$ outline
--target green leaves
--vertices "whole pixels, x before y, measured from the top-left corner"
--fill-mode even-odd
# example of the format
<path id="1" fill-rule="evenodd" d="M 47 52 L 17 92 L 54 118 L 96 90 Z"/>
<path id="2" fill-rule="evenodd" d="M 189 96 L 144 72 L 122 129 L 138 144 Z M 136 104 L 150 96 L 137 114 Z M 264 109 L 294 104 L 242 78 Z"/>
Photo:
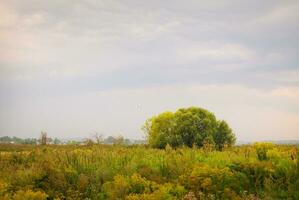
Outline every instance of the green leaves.
<path id="1" fill-rule="evenodd" d="M 59 146 L 55 145 L 39 146 L 28 146 L 24 149 L 18 145 L 0 152 L 0 199 L 111 199 L 143 200 L 204 199 L 298 199 L 299 174 L 298 147 L 294 146 L 282 146 L 270 144 L 260 143 L 258 144 L 231 148 L 220 151 L 209 151 L 208 145 L 203 149 L 193 148 L 173 148 L 169 145 L 164 149 L 149 148 L 145 146 L 138 146 L 126 147 L 111 145 L 75 146 L 69 145 Z M 256 153 L 257 148 L 266 151 L 267 160 L 259 160 Z M 204 143 L 210 145 L 212 138 L 209 136 L 204 139 Z M 251 153 L 245 153 L 250 149 Z"/>
<path id="2" fill-rule="evenodd" d="M 184 108 L 180 109 L 174 113 L 168 111 L 160 114 L 149 119 L 145 123 L 143 129 L 147 137 L 149 144 L 153 147 L 160 148 L 164 148 L 168 144 L 174 147 L 182 146 L 193 147 L 194 145 L 198 147 L 202 147 L 208 143 L 213 146 L 216 145 L 217 150 L 222 150 L 225 145 L 231 145 L 235 143 L 235 137 L 231 129 L 225 121 L 217 121 L 213 113 L 201 108 L 193 107 L 188 108 Z"/>

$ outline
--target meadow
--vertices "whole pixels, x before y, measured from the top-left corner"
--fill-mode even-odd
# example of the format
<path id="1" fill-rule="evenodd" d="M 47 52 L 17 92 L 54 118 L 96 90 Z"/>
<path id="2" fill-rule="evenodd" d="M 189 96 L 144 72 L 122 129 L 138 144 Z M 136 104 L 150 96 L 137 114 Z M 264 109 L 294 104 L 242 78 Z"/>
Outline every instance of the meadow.
<path id="1" fill-rule="evenodd" d="M 164 200 L 181 199 L 185 200 L 208 199 L 246 199 L 250 200 L 265 199 L 299 199 L 299 175 L 298 146 L 284 145 L 275 145 L 268 143 L 259 143 L 254 145 L 245 145 L 226 148 L 222 151 L 216 151 L 209 147 L 199 148 L 182 148 L 174 149 L 167 145 L 165 149 L 156 149 L 143 145 L 128 146 L 116 145 L 101 145 L 97 144 L 87 145 L 22 145 L 0 144 L 0 200 L 13 199 L 17 200 L 36 199 L 101 199 L 152 200 Z"/>

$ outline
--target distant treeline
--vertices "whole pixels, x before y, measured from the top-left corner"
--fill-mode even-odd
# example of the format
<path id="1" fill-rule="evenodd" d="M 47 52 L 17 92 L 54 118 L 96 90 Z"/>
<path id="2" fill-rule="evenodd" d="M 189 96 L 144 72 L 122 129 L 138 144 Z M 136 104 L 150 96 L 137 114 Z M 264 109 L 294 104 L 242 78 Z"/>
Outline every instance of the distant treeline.
<path id="1" fill-rule="evenodd" d="M 111 136 L 109 136 L 105 138 L 100 137 L 102 138 L 97 137 L 96 139 L 62 139 L 46 137 L 46 143 L 49 144 L 61 145 L 62 144 L 80 144 L 91 143 L 112 144 L 123 144 L 127 145 L 136 144 L 142 144 L 146 142 L 143 140 L 131 140 L 127 138 L 123 138 L 122 136 L 115 137 Z M 14 137 L 4 136 L 0 138 L 0 143 L 4 143 L 23 144 L 41 144 L 42 142 L 42 138 L 36 139 L 38 138 L 21 138 L 13 136 Z"/>
<path id="2" fill-rule="evenodd" d="M 3 143 L 9 143 L 24 144 L 37 144 L 37 139 L 35 138 L 28 138 L 24 139 L 16 137 L 2 136 L 4 137 L 0 137 L 0 142 Z"/>

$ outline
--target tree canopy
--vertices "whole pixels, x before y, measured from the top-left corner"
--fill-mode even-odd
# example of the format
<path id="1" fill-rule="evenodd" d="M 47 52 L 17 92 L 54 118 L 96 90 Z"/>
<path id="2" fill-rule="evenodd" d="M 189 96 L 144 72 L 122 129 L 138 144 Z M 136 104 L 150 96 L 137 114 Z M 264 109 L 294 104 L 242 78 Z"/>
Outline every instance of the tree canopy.
<path id="1" fill-rule="evenodd" d="M 146 134 L 148 142 L 152 147 L 160 148 L 164 148 L 168 144 L 173 147 L 184 146 L 192 147 L 194 144 L 198 147 L 202 147 L 207 143 L 215 145 L 216 149 L 222 150 L 225 145 L 229 146 L 235 143 L 235 136 L 232 130 L 226 122 L 222 120 L 217 120 L 214 114 L 205 109 L 196 107 L 191 107 L 187 108 L 182 108 L 174 112 L 164 112 L 147 120 L 144 125 L 143 129 Z"/>

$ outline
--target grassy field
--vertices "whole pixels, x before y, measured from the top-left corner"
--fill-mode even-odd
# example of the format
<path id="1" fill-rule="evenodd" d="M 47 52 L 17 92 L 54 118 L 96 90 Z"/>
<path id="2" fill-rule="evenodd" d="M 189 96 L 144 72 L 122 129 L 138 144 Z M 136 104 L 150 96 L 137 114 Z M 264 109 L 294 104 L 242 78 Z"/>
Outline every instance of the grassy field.
<path id="1" fill-rule="evenodd" d="M 168 147 L 164 150 L 154 149 L 144 146 L 117 146 L 101 145 L 79 146 L 62 146 L 49 145 L 45 146 L 17 145 L 0 145 L 0 199 L 120 199 L 135 200 L 184 199 L 188 200 L 205 199 L 299 199 L 299 165 L 298 156 L 299 148 L 295 146 L 278 146 L 266 143 L 249 146 L 235 147 L 219 151 L 214 151 L 209 148 L 204 149 L 188 148 L 172 149 Z"/>

